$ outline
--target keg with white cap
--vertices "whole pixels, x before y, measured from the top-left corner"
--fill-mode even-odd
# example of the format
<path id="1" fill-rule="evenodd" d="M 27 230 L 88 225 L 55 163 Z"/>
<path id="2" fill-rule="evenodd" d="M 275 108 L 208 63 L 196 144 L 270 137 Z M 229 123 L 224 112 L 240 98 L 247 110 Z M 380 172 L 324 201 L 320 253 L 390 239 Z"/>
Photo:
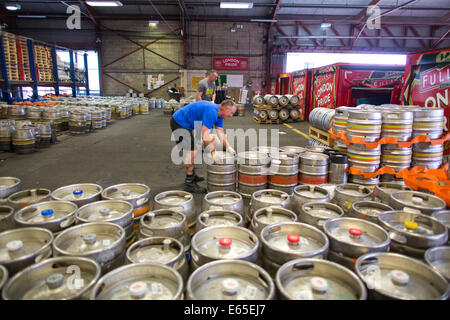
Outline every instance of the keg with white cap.
<path id="1" fill-rule="evenodd" d="M 233 154 L 225 152 L 220 151 L 216 151 L 215 155 L 215 159 L 214 163 L 207 164 L 207 188 L 209 192 L 216 191 L 226 190 L 231 191 L 236 191 L 236 184 L 237 180 L 236 171 L 236 158 Z"/>
<path id="2" fill-rule="evenodd" d="M 359 201 L 352 203 L 351 207 L 347 216 L 351 217 L 369 221 L 378 224 L 378 215 L 384 212 L 393 210 L 393 208 L 386 204 L 374 201 Z"/>
<path id="3" fill-rule="evenodd" d="M 5 231 L 0 234 L 0 262 L 8 271 L 9 277 L 11 277 L 21 270 L 31 265 L 39 262 L 48 258 L 52 255 L 52 248 L 53 236 L 52 232 L 46 229 L 34 227 L 29 228 L 21 228 Z"/>
<path id="4" fill-rule="evenodd" d="M 126 252 L 126 259 L 127 263 L 160 263 L 173 268 L 179 272 L 183 278 L 184 281 L 187 281 L 189 270 L 189 266 L 185 256 L 185 250 L 183 244 L 175 238 L 167 237 L 151 237 L 136 242 L 129 247 Z"/>
<path id="5" fill-rule="evenodd" d="M 409 187 L 405 185 L 397 183 L 387 182 L 383 182 L 379 184 L 373 189 L 373 196 L 377 199 L 379 199 L 382 203 L 387 204 L 389 204 L 390 200 L 390 196 L 393 192 L 402 191 L 411 191 L 413 190 Z"/>
<path id="6" fill-rule="evenodd" d="M 185 215 L 181 212 L 170 209 L 156 209 L 145 214 L 141 217 L 138 240 L 139 240 L 151 237 L 158 236 L 172 237 L 180 241 L 188 252 L 190 248 L 190 243 L 191 239 Z"/>
<path id="7" fill-rule="evenodd" d="M 344 266 L 350 269 L 354 269 L 354 263 L 357 257 L 370 252 L 387 252 L 391 241 L 388 233 L 381 227 L 374 223 L 360 219 L 344 217 L 327 220 L 323 225 L 324 231 L 330 242 L 330 247 L 328 259 Z"/>
<path id="8" fill-rule="evenodd" d="M 413 137 L 418 136 L 427 136 L 431 139 L 438 139 L 442 136 L 444 128 L 445 123 L 444 110 L 443 108 L 419 108 L 414 110 L 413 135 Z"/>
<path id="9" fill-rule="evenodd" d="M 302 114 L 302 109 L 291 109 L 289 113 L 290 117 L 293 121 L 296 121 L 301 118 Z"/>
<path id="10" fill-rule="evenodd" d="M 245 217 L 246 219 L 246 223 L 250 223 L 252 219 L 254 212 L 261 208 L 274 206 L 279 207 L 290 209 L 291 207 L 291 200 L 290 195 L 282 191 L 271 189 L 265 189 L 263 190 L 257 191 L 253 193 L 251 198 L 250 205 L 249 215 Z"/>
<path id="11" fill-rule="evenodd" d="M 27 206 L 41 202 L 51 200 L 51 191 L 47 189 L 41 188 L 31 189 L 27 190 L 19 191 L 10 195 L 7 200 L 7 204 L 12 207 L 16 210 L 19 210 Z"/>
<path id="12" fill-rule="evenodd" d="M 5 202 L 1 200 L 3 200 L 7 198 L 12 194 L 17 192 L 21 189 L 22 183 L 20 179 L 13 177 L 0 177 L 0 202 Z"/>
<path id="13" fill-rule="evenodd" d="M 244 226 L 243 216 L 240 213 L 233 211 L 221 209 L 212 209 L 210 210 L 204 211 L 198 215 L 195 231 L 197 232 L 205 228 L 218 225 L 225 226 Z"/>
<path id="14" fill-rule="evenodd" d="M 112 200 L 120 200 L 125 201 L 131 204 L 133 208 L 134 232 L 137 234 L 139 231 L 139 225 L 141 216 L 150 210 L 150 189 L 147 185 L 138 183 L 125 183 L 111 186 L 105 189 L 101 194 L 103 199 Z"/>
<path id="15" fill-rule="evenodd" d="M 254 192 L 259 190 L 266 189 L 268 184 L 268 170 L 270 162 L 269 156 L 265 153 L 254 151 L 238 153 L 238 190 L 240 194 L 250 197 Z"/>
<path id="16" fill-rule="evenodd" d="M 301 208 L 303 204 L 310 202 L 314 202 L 318 201 L 325 202 L 331 200 L 330 194 L 328 190 L 322 187 L 313 185 L 299 185 L 294 189 L 294 193 L 292 199 L 292 203 L 293 211 L 299 216 L 301 213 Z"/>
<path id="17" fill-rule="evenodd" d="M 278 147 L 266 146 L 257 146 L 250 149 L 251 152 L 256 152 L 265 154 L 270 158 L 273 156 L 278 156 L 280 150 Z M 250 162 L 252 159 L 253 154 L 250 154 Z"/>
<path id="18" fill-rule="evenodd" d="M 315 227 L 319 229 L 319 230 L 323 230 L 323 225 L 326 220 L 335 218 L 342 217 L 344 214 L 343 210 L 337 205 L 329 202 L 316 201 L 312 202 L 308 202 L 303 204 L 300 209 L 300 213 L 298 216 L 299 222 L 305 223 Z"/>
<path id="19" fill-rule="evenodd" d="M 417 143 L 413 145 L 412 162 L 411 166 L 424 166 L 430 169 L 439 169 L 443 162 L 443 157 L 444 147 L 442 144 L 434 145 L 424 142 L 426 143 Z"/>
<path id="20" fill-rule="evenodd" d="M 336 263 L 320 259 L 310 259 L 298 259 L 290 261 L 281 266 L 276 275 L 275 280 L 280 298 L 284 300 L 367 300 L 367 291 L 362 281 L 350 270 Z"/>
<path id="21" fill-rule="evenodd" d="M 187 299 L 192 300 L 273 300 L 275 297 L 275 286 L 272 279 L 266 271 L 257 265 L 248 261 L 236 260 L 221 260 L 208 263 L 202 266 L 192 273 L 187 283 L 186 288 Z"/>
<path id="22" fill-rule="evenodd" d="M 369 290 L 369 298 L 374 299 L 419 300 L 446 300 L 450 295 L 450 288 L 446 280 L 441 275 L 426 264 L 416 259 L 413 259 L 403 255 L 392 253 L 377 252 L 364 255 L 358 258 L 355 264 L 355 270 L 357 274 L 364 282 Z"/>
<path id="23" fill-rule="evenodd" d="M 344 213 L 348 213 L 348 212 L 351 207 L 352 203 L 359 201 L 366 200 L 370 200 L 373 194 L 372 190 L 364 186 L 350 183 L 338 185 L 335 190 L 335 195 L 332 202 L 340 206 L 344 211 Z"/>
<path id="24" fill-rule="evenodd" d="M 287 222 L 297 222 L 297 215 L 293 211 L 280 207 L 266 207 L 258 209 L 254 212 L 249 229 L 251 230 L 260 238 L 261 231 L 267 226 L 274 224 L 282 223 Z"/>
<path id="25" fill-rule="evenodd" d="M 27 206 L 16 212 L 14 215 L 15 224 L 19 227 L 38 227 L 47 229 L 56 234 L 69 227 L 75 223 L 75 214 L 78 208 L 74 203 L 67 201 L 46 201 Z"/>
<path id="26" fill-rule="evenodd" d="M 61 187 L 53 191 L 51 195 L 52 199 L 59 200 L 70 201 L 74 203 L 79 207 L 89 203 L 101 200 L 101 194 L 103 189 L 100 185 L 88 183 L 83 183 L 79 184 L 75 184 Z"/>
<path id="27" fill-rule="evenodd" d="M 244 202 L 242 197 L 239 193 L 230 191 L 217 191 L 213 192 L 210 192 L 206 194 L 202 201 L 202 211 L 210 210 L 215 209 L 220 209 L 233 211 L 239 213 L 243 218 L 244 214 Z"/>
<path id="28" fill-rule="evenodd" d="M 3 300 L 71 300 L 80 299 L 85 300 L 89 299 L 91 291 L 101 274 L 101 269 L 99 264 L 95 261 L 91 259 L 80 257 L 57 257 L 48 259 L 26 268 L 15 275 L 4 288 L 2 295 Z"/>
<path id="29" fill-rule="evenodd" d="M 55 256 L 77 256 L 89 258 L 98 262 L 102 270 L 102 274 L 106 273 L 116 268 L 124 263 L 125 257 L 125 246 L 126 242 L 124 229 L 120 226 L 109 222 L 92 222 L 78 225 L 69 228 L 63 231 L 57 236 L 53 242 L 53 250 Z"/>
<path id="30" fill-rule="evenodd" d="M 413 128 L 413 123 L 414 115 L 413 111 L 409 111 L 401 109 L 387 109 L 382 111 L 382 119 L 381 138 L 388 137 L 392 137 L 399 141 L 408 141 L 411 139 Z"/>
<path id="31" fill-rule="evenodd" d="M 283 191 L 289 194 L 292 194 L 295 186 L 298 184 L 298 177 L 299 155 L 293 153 L 281 152 L 271 157 L 271 165 L 269 169 L 269 188 L 278 190 Z"/>
<path id="32" fill-rule="evenodd" d="M 393 207 L 396 210 L 404 210 L 405 208 L 412 209 L 424 214 L 431 215 L 433 212 L 445 209 L 446 205 L 445 201 L 438 197 L 430 194 L 416 191 L 397 191 L 391 193 L 390 196 L 389 205 Z"/>
<path id="33" fill-rule="evenodd" d="M 213 226 L 201 230 L 193 235 L 191 243 L 191 265 L 194 270 L 209 262 L 217 260 L 244 260 L 253 262 L 257 261 L 259 248 L 260 244 L 258 239 L 254 233 L 249 230 L 242 227 L 234 226 Z"/>
<path id="34" fill-rule="evenodd" d="M 300 154 L 299 169 L 299 174 L 298 179 L 300 184 L 312 184 L 316 185 L 320 184 L 324 184 L 328 182 L 328 168 L 329 156 L 325 154 L 313 152 L 305 152 Z"/>
<path id="35" fill-rule="evenodd" d="M 135 231 L 133 227 L 133 206 L 128 202 L 120 200 L 104 200 L 87 204 L 78 209 L 76 213 L 76 217 L 77 223 L 100 222 L 108 222 L 116 224 L 124 228 L 125 232 L 125 236 L 127 241 L 131 239 L 135 235 Z"/>
<path id="36" fill-rule="evenodd" d="M 270 120 L 277 120 L 279 117 L 278 110 L 269 110 L 268 112 L 268 116 Z"/>
<path id="37" fill-rule="evenodd" d="M 14 218 L 14 210 L 15 209 L 10 206 L 4 205 L 0 205 L 0 232 L 6 231 L 12 229 L 14 229 L 15 225 Z"/>
<path id="38" fill-rule="evenodd" d="M 179 300 L 183 299 L 183 279 L 179 272 L 172 268 L 159 263 L 138 263 L 134 264 L 129 264 L 116 269 L 108 273 L 101 278 L 94 287 L 90 299 L 93 300 Z"/>
<path id="39" fill-rule="evenodd" d="M 279 117 L 283 122 L 289 119 L 290 113 L 288 109 L 286 108 L 282 108 L 284 109 L 279 110 L 278 115 Z"/>
<path id="40" fill-rule="evenodd" d="M 448 231 L 446 227 L 436 219 L 423 214 L 404 211 L 389 211 L 378 215 L 379 224 L 388 231 L 392 241 L 390 251 L 407 255 L 416 258 L 423 259 L 425 251 L 429 248 L 446 244 L 448 240 Z"/>
<path id="41" fill-rule="evenodd" d="M 264 120 L 263 121 L 268 119 L 268 112 L 265 110 L 256 110 L 255 108 L 254 113 L 254 115 L 260 119 L 260 120 Z"/>
<path id="42" fill-rule="evenodd" d="M 299 105 L 300 101 L 300 99 L 298 95 L 294 95 L 288 94 L 284 96 L 289 99 L 289 104 L 293 107 L 295 107 Z"/>
<path id="43" fill-rule="evenodd" d="M 450 281 L 450 246 L 439 246 L 432 248 L 428 249 L 425 253 L 425 260 L 430 267 L 437 271 L 448 281 Z"/>
<path id="44" fill-rule="evenodd" d="M 276 96 L 278 100 L 279 105 L 283 107 L 287 106 L 290 102 L 289 103 L 289 98 L 287 96 L 283 95 L 276 95 Z"/>
<path id="45" fill-rule="evenodd" d="M 79 135 L 80 134 L 84 134 L 88 125 L 87 122 L 88 121 L 87 117 L 87 113 L 83 111 L 78 109 L 73 109 L 70 113 L 68 125 L 70 133 L 73 134 Z"/>
<path id="46" fill-rule="evenodd" d="M 195 207 L 194 198 L 192 194 L 184 191 L 176 190 L 168 191 L 157 194 L 154 199 L 154 209 L 168 209 L 175 210 L 185 215 L 187 224 L 189 228 L 193 228 L 195 225 L 197 217 L 197 213 Z"/>
<path id="47" fill-rule="evenodd" d="M 349 140 L 355 137 L 363 138 L 365 142 L 374 142 L 380 139 L 382 123 L 382 113 L 378 111 L 358 110 L 348 110 L 347 133 L 347 137 Z"/>
<path id="48" fill-rule="evenodd" d="M 264 268 L 273 278 L 280 266 L 289 261 L 299 258 L 313 258 L 326 259 L 328 251 L 329 243 L 328 239 L 324 233 L 318 229 L 303 223 L 293 222 L 286 222 L 267 226 L 262 230 L 260 235 L 262 246 L 262 259 Z"/>

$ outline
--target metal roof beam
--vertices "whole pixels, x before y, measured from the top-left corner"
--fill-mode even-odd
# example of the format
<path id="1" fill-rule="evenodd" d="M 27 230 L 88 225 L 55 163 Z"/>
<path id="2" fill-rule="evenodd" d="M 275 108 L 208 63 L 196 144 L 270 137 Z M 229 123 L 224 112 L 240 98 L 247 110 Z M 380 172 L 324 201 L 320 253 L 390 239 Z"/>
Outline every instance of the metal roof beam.
<path id="1" fill-rule="evenodd" d="M 282 30 L 280 26 L 276 23 L 274 25 L 275 27 L 278 31 L 279 32 L 284 36 L 288 36 L 287 35 L 284 30 Z M 290 39 L 286 38 L 286 39 L 288 42 L 291 48 L 294 48 L 296 46 Z"/>
<path id="2" fill-rule="evenodd" d="M 444 42 L 444 40 L 450 32 L 450 28 L 432 45 L 432 48 L 436 48 L 443 40 Z"/>

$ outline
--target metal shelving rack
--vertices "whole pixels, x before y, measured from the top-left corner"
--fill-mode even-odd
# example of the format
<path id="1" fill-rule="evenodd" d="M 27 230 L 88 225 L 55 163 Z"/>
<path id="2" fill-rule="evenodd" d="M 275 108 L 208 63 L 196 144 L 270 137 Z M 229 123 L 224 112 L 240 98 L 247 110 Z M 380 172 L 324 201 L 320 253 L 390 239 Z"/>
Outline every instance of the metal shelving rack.
<path id="1" fill-rule="evenodd" d="M 13 89 L 19 87 L 31 87 L 33 91 L 33 99 L 38 99 L 38 87 L 53 87 L 55 90 L 55 95 L 60 95 L 60 87 L 72 87 L 72 97 L 77 97 L 77 88 L 84 87 L 86 88 L 86 95 L 89 95 L 88 69 L 87 60 L 87 53 L 84 53 L 84 70 L 86 78 L 86 83 L 76 82 L 74 58 L 74 52 L 70 49 L 52 45 L 26 38 L 21 36 L 22 39 L 26 39 L 29 62 L 31 77 L 30 81 L 10 81 L 7 69 L 7 62 L 5 58 L 5 51 L 3 37 L 3 33 L 0 33 L 0 69 L 2 77 L 0 81 L 0 86 L 2 93 L 3 100 L 11 104 L 12 100 L 11 94 Z M 50 68 L 52 71 L 53 81 L 48 82 L 43 82 L 39 81 L 36 68 L 35 53 L 35 45 L 46 47 L 51 49 L 52 65 Z M 57 50 L 66 50 L 69 52 L 70 60 L 70 83 L 61 83 L 58 76 L 57 56 L 56 51 Z"/>

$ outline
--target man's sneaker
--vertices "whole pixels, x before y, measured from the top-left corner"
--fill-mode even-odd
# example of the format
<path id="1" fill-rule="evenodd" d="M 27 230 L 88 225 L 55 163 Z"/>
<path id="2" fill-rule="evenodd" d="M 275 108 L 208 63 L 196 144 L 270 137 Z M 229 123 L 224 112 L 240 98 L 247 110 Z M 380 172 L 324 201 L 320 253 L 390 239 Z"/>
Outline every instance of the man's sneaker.
<path id="1" fill-rule="evenodd" d="M 195 182 L 185 182 L 185 191 L 193 193 L 205 193 L 207 192 L 206 188 L 204 188 L 200 186 Z"/>
<path id="2" fill-rule="evenodd" d="M 194 182 L 201 182 L 205 180 L 205 178 L 200 176 L 197 176 L 195 173 L 194 178 Z"/>

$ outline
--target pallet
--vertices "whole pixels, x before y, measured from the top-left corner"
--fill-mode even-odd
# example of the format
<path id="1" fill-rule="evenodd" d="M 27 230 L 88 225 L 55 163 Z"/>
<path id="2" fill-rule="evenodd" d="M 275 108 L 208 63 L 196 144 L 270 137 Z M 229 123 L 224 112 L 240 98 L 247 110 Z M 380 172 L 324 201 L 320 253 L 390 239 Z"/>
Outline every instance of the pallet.
<path id="1" fill-rule="evenodd" d="M 281 108 L 278 104 L 277 106 L 265 105 L 257 106 L 259 105 L 255 105 L 252 107 L 256 110 L 263 110 L 267 111 L 274 110 L 281 110 Z"/>
<path id="2" fill-rule="evenodd" d="M 253 119 L 256 123 L 261 124 L 280 124 L 281 122 L 281 120 L 280 119 L 274 120 L 269 119 L 263 120 L 262 120 L 259 118 L 255 116 L 254 115 Z"/>
<path id="3" fill-rule="evenodd" d="M 331 137 L 329 133 L 317 128 L 310 126 L 309 129 L 309 136 L 314 139 L 330 147 L 333 147 L 334 143 L 334 141 Z"/>

